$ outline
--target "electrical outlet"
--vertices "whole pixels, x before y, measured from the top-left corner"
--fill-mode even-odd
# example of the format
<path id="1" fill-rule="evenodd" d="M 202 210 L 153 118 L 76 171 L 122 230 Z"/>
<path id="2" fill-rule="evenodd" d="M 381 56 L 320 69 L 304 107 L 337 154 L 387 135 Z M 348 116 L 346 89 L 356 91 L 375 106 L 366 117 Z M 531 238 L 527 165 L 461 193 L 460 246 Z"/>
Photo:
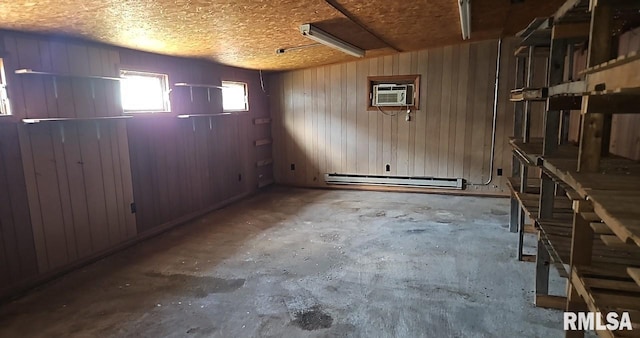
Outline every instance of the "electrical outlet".
<path id="1" fill-rule="evenodd" d="M 295 171 L 295 164 L 291 164 L 290 166 L 290 170 L 293 171 Z"/>
<path id="2" fill-rule="evenodd" d="M 385 166 L 385 170 L 386 172 L 390 172 L 390 164 L 386 164 Z"/>
<path id="3" fill-rule="evenodd" d="M 498 168 L 497 171 L 497 176 L 502 176 L 503 174 L 503 170 L 502 168 Z"/>

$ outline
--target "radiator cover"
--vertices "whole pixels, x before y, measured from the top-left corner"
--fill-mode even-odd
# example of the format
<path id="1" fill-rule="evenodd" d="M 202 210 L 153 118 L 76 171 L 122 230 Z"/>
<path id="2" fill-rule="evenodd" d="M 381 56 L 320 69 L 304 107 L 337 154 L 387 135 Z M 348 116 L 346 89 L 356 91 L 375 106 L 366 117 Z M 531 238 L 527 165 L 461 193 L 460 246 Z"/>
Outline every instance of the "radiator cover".
<path id="1" fill-rule="evenodd" d="M 464 179 L 460 178 L 437 178 L 433 177 L 399 176 L 360 175 L 352 174 L 325 173 L 325 181 L 327 184 L 346 185 L 364 185 L 387 186 L 423 188 L 435 188 L 460 190 L 464 189 Z"/>

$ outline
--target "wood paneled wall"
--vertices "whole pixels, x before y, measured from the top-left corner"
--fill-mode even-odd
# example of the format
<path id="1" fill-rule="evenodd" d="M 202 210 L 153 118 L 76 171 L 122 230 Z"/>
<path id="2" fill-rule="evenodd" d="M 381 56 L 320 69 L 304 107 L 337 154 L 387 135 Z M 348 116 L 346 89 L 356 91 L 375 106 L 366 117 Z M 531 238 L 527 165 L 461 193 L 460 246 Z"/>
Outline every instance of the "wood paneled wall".
<path id="1" fill-rule="evenodd" d="M 128 207 L 133 201 L 126 126 L 124 121 L 95 120 L 91 121 L 72 121 L 17 125 L 21 153 L 39 274 L 56 270 L 80 259 L 105 250 L 135 236 L 135 220 Z M 119 116 L 119 87 L 117 81 L 101 80 L 90 80 L 82 78 L 15 74 L 14 70 L 23 68 L 48 72 L 79 75 L 119 76 L 117 50 L 19 34 L 4 34 L 4 55 L 8 79 L 8 88 L 13 113 L 19 118 L 77 118 Z"/>
<path id="2" fill-rule="evenodd" d="M 153 119 L 136 119 L 128 122 L 128 136 L 130 144 L 138 232 L 143 233 L 168 224 L 182 217 L 215 207 L 255 191 L 257 186 L 256 149 L 252 142 L 265 132 L 265 127 L 253 125 L 253 118 L 269 117 L 266 94 L 260 88 L 260 79 L 257 72 L 222 66 L 206 62 L 175 58 L 130 50 L 122 50 L 120 56 L 122 65 L 137 70 L 168 73 L 171 84 L 178 82 L 219 85 L 222 80 L 245 81 L 248 85 L 250 111 L 232 115 L 193 117 L 185 119 L 176 119 L 175 114 L 213 114 L 222 112 L 221 91 L 212 88 L 208 96 L 205 88 L 193 88 L 193 101 L 188 87 L 174 87 L 171 94 L 172 112 L 168 117 Z"/>
<path id="3" fill-rule="evenodd" d="M 26 189 L 16 126 L 12 124 L 0 123 L 0 295 L 5 294 L 10 286 L 19 284 L 37 276 L 38 272 L 35 248 L 28 207 Z"/>
<path id="4" fill-rule="evenodd" d="M 271 106 L 274 123 L 275 178 L 277 182 L 302 186 L 325 186 L 323 173 L 455 177 L 461 177 L 472 183 L 481 183 L 487 180 L 489 173 L 493 96 L 496 69 L 497 41 L 477 42 L 363 60 L 354 62 L 275 74 L 270 79 Z M 421 74 L 420 110 L 411 113 L 411 121 L 405 121 L 405 112 L 367 112 L 367 75 L 401 75 Z M 495 169 L 502 168 L 504 176 L 510 173 L 511 149 L 507 142 L 513 131 L 513 106 L 508 101 L 508 92 L 513 87 L 515 63 L 512 40 L 505 40 L 503 44 L 496 140 Z M 470 186 L 467 191 L 489 193 L 506 193 L 505 176 L 499 177 L 494 174 L 494 180 L 489 186 Z M 532 136 L 541 135 L 542 104 L 536 104 L 532 116 Z M 536 66 L 545 67 L 544 59 Z M 390 172 L 385 171 L 386 164 L 390 164 Z M 536 84 L 545 80 L 536 77 Z"/>
<path id="5" fill-rule="evenodd" d="M 255 139 L 270 138 L 270 125 L 253 125 L 253 118 L 269 117 L 267 96 L 261 89 L 259 72 L 222 66 L 201 60 L 169 57 L 97 44 L 15 32 L 0 32 L 0 56 L 4 60 L 10 100 L 14 117 L 0 120 L 0 231 L 0 298 L 21 287 L 58 273 L 235 200 L 257 190 L 258 171 L 255 164 L 257 156 L 268 156 L 254 146 Z M 118 77 L 120 68 L 169 74 L 171 89 L 171 113 L 139 115 L 126 120 L 94 119 L 122 115 L 119 81 L 81 78 L 85 76 Z M 179 119 L 178 114 L 213 114 L 222 112 L 221 90 L 215 89 L 193 88 L 193 100 L 189 88 L 172 86 L 178 82 L 219 85 L 221 79 L 248 82 L 250 112 L 231 115 Z M 76 76 L 19 75 L 13 71 L 22 68 Z M 77 118 L 73 120 L 27 124 L 18 121 L 24 118 Z"/>

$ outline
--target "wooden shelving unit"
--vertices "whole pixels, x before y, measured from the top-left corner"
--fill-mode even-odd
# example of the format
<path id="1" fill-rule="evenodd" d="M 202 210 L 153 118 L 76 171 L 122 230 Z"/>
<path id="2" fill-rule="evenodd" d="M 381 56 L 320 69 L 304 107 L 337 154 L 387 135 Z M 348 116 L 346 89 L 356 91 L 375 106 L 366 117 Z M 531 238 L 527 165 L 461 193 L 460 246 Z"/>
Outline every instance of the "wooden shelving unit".
<path id="1" fill-rule="evenodd" d="M 272 139 L 270 138 L 256 139 L 254 144 L 255 146 L 258 160 L 256 162 L 258 186 L 260 189 L 274 183 L 273 166 Z M 270 131 L 272 119 L 269 117 L 256 117 L 252 119 L 254 127 L 258 130 L 262 130 L 255 133 L 258 135 L 270 135 L 269 129 Z"/>
<path id="2" fill-rule="evenodd" d="M 626 22 L 640 22 L 640 2 L 609 1 L 567 0 L 549 20 L 537 19 L 522 32 L 523 42 L 535 41 L 542 46 L 541 37 L 549 36 L 548 82 L 544 88 L 532 88 L 529 82 L 532 69 L 521 70 L 535 55 L 535 44 L 520 46 L 515 53 L 518 59 L 516 87 L 510 98 L 515 104 L 515 138 L 510 141 L 514 154 L 514 175 L 508 185 L 512 192 L 512 231 L 519 230 L 521 244 L 525 216 L 532 219 L 538 232 L 538 248 L 536 258 L 536 305 L 558 308 L 568 311 L 618 312 L 629 311 L 633 325 L 640 325 L 640 207 L 640 163 L 608 154 L 611 115 L 640 113 L 640 56 L 638 51 L 614 58 L 610 52 L 615 44 L 615 20 Z M 546 100 L 543 139 L 528 138 L 527 107 L 533 100 Z M 588 59 L 586 69 L 579 73 L 585 79 L 577 81 L 565 75 L 565 58 L 569 55 L 569 68 L 573 69 L 572 53 L 577 44 L 588 45 Z M 578 146 L 568 144 L 563 132 L 567 110 L 581 110 L 581 130 Z M 552 264 L 569 281 L 566 297 L 548 295 L 549 268 Z M 540 179 L 527 178 L 527 168 L 535 166 L 541 169 Z M 625 336 L 625 332 L 605 331 L 597 331 L 598 336 L 609 337 Z M 584 332 L 567 330 L 567 337 L 582 337 Z M 518 257 L 522 259 L 520 243 Z"/>

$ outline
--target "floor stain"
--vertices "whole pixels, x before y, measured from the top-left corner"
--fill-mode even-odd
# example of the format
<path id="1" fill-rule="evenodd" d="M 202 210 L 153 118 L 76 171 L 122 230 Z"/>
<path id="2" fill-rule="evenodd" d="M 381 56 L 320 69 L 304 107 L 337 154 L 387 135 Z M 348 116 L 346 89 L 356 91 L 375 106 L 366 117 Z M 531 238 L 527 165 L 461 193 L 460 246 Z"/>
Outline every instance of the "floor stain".
<path id="1" fill-rule="evenodd" d="M 227 279 L 205 276 L 197 276 L 182 274 L 163 274 L 155 272 L 148 272 L 144 274 L 148 277 L 162 279 L 163 281 L 161 288 L 170 290 L 174 288 L 181 291 L 189 293 L 198 298 L 203 298 L 213 293 L 227 293 L 235 291 L 244 285 L 246 279 Z"/>
<path id="2" fill-rule="evenodd" d="M 405 232 L 410 234 L 414 234 L 423 233 L 427 230 L 425 229 L 409 229 L 411 230 L 406 230 Z"/>
<path id="3" fill-rule="evenodd" d="M 306 310 L 296 313 L 293 323 L 304 330 L 310 331 L 332 327 L 333 319 L 329 314 L 325 313 L 317 306 L 314 306 Z"/>
<path id="4" fill-rule="evenodd" d="M 492 215 L 503 216 L 509 214 L 506 212 L 501 210 L 495 209 L 491 209 L 491 213 Z"/>

